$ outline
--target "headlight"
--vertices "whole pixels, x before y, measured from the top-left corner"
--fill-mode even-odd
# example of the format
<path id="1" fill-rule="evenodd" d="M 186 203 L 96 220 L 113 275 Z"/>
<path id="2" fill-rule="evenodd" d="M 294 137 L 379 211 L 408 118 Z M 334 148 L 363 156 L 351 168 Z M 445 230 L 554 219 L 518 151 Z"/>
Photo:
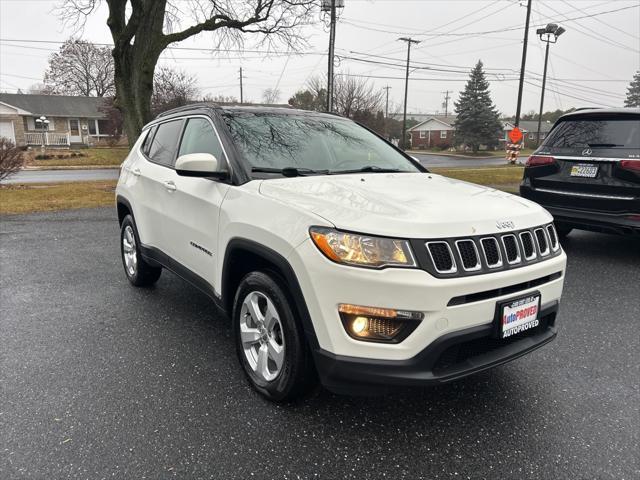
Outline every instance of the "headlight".
<path id="1" fill-rule="evenodd" d="M 407 240 L 385 238 L 337 231 L 333 229 L 317 227 L 311 227 L 310 234 L 313 242 L 326 257 L 338 263 L 366 267 L 379 268 L 387 266 L 408 267 L 415 267 L 416 263 L 409 244 Z"/>

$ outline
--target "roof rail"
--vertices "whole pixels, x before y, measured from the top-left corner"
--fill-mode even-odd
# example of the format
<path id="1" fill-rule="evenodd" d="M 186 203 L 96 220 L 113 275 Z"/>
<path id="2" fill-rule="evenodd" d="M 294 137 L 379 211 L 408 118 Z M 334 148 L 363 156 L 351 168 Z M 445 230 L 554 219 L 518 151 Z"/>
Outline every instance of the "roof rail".
<path id="1" fill-rule="evenodd" d="M 204 107 L 209 108 L 215 108 L 220 106 L 213 102 L 198 102 L 196 103 L 189 104 L 182 106 L 178 107 L 162 112 L 155 117 L 157 118 L 161 118 L 172 114 Z"/>

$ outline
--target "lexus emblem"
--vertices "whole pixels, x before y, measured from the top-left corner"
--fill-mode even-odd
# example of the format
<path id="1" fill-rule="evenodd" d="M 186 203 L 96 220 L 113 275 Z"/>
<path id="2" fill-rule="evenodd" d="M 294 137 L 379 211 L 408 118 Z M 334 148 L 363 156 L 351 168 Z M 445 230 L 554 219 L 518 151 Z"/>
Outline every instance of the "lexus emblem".
<path id="1" fill-rule="evenodd" d="M 593 153 L 591 149 L 589 148 L 582 150 L 582 155 L 585 156 L 589 156 Z"/>

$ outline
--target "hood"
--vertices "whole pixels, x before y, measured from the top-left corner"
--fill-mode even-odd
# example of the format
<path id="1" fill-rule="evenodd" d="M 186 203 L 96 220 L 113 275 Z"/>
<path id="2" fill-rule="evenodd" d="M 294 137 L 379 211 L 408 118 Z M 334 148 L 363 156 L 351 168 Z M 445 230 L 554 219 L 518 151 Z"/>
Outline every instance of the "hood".
<path id="1" fill-rule="evenodd" d="M 309 211 L 324 218 L 339 229 L 386 236 L 410 238 L 431 238 L 489 234 L 498 232 L 497 222 L 513 222 L 515 229 L 527 228 L 552 221 L 551 215 L 538 205 L 522 198 L 493 189 L 428 173 L 386 173 L 301 177 L 263 180 L 259 190 L 262 195 Z"/>

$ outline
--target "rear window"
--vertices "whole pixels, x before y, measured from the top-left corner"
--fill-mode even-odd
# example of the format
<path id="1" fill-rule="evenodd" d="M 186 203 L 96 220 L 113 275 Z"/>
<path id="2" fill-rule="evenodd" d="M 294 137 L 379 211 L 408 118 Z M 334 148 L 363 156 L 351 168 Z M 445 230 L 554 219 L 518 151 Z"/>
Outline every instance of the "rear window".
<path id="1" fill-rule="evenodd" d="M 640 117 L 634 117 L 627 118 L 584 118 L 568 119 L 563 121 L 554 128 L 544 143 L 544 147 L 553 148 L 605 148 L 640 149 Z"/>
<path id="2" fill-rule="evenodd" d="M 176 120 L 160 124 L 153 138 L 148 154 L 151 159 L 156 163 L 167 166 L 173 166 L 178 145 L 178 140 L 183 124 L 183 120 Z"/>

